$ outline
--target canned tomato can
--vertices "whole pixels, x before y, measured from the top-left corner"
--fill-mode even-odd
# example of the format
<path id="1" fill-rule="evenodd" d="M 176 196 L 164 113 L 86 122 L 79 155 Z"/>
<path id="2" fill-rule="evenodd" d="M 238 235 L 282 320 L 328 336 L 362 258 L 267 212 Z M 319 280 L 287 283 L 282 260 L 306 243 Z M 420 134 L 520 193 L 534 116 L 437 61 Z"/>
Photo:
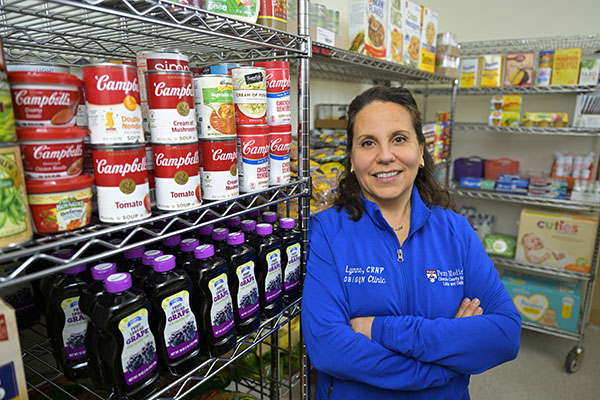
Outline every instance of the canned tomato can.
<path id="1" fill-rule="evenodd" d="M 236 126 L 233 96 L 232 78 L 228 75 L 202 75 L 193 79 L 194 85 L 195 104 L 198 121 L 199 138 L 236 137 Z"/>
<path id="2" fill-rule="evenodd" d="M 292 128 L 290 124 L 286 125 L 271 126 L 269 136 L 270 149 L 269 152 L 269 185 L 278 185 L 288 183 L 290 180 L 290 158 L 291 146 Z"/>
<path id="3" fill-rule="evenodd" d="M 149 116 L 148 117 L 152 143 L 161 144 L 169 144 L 188 143 L 192 141 L 197 141 L 198 137 L 195 112 L 192 73 L 185 71 L 147 71 L 145 75 L 148 97 Z"/>
<path id="4" fill-rule="evenodd" d="M 158 208 L 164 210 L 183 210 L 195 207 L 201 204 L 200 182 L 199 171 L 199 146 L 197 142 L 177 145 L 163 145 L 153 144 L 153 149 L 155 166 L 154 171 L 154 176 L 156 191 L 156 203 Z"/>
<path id="5" fill-rule="evenodd" d="M 232 78 L 236 120 L 237 125 L 259 125 L 266 124 L 267 91 L 266 90 L 266 72 L 264 68 L 246 66 L 231 69 Z"/>
<path id="6" fill-rule="evenodd" d="M 239 195 L 238 171 L 236 142 L 235 138 L 227 139 L 201 139 L 199 143 L 200 155 L 200 170 L 202 190 L 202 198 L 206 200 L 224 200 L 234 198 Z"/>
<path id="7" fill-rule="evenodd" d="M 0 247 L 4 247 L 21 243 L 30 240 L 33 234 L 28 205 L 21 155 L 18 145 L 15 143 L 0 145 Z"/>
<path id="8" fill-rule="evenodd" d="M 2 44 L 2 38 L 0 38 L 0 104 L 3 104 L 0 108 L 0 143 L 5 142 L 13 142 L 16 140 L 15 125 L 14 112 L 10 88 L 4 57 L 4 52 Z"/>
<path id="9" fill-rule="evenodd" d="M 250 126 L 238 126 L 237 148 L 238 158 L 238 173 L 240 192 L 252 192 L 268 188 L 269 180 L 268 168 L 269 144 L 269 129 L 268 125 L 252 125 Z"/>
<path id="10" fill-rule="evenodd" d="M 102 144 L 106 145 L 119 144 L 144 143 L 144 138 L 137 72 L 135 67 L 124 64 L 100 63 L 102 64 L 93 64 L 82 67 L 82 73 L 85 91 L 89 130 L 92 144 Z"/>
<path id="11" fill-rule="evenodd" d="M 109 223 L 120 223 L 143 219 L 151 216 L 151 207 L 148 182 L 146 153 L 144 145 L 126 145 L 116 146 L 94 145 L 92 152 L 94 167 L 94 174 L 97 191 L 98 209 L 100 220 Z"/>
<path id="12" fill-rule="evenodd" d="M 206 66 L 202 68 L 202 74 L 220 74 L 231 75 L 231 69 L 240 67 L 242 65 L 240 64 L 235 64 L 221 63 L 223 64 L 218 64 Z"/>
<path id="13" fill-rule="evenodd" d="M 289 62 L 285 61 L 266 61 L 255 63 L 255 66 L 264 67 L 266 71 L 267 103 L 267 123 L 270 125 L 286 125 L 291 123 L 290 90 L 290 73 Z"/>

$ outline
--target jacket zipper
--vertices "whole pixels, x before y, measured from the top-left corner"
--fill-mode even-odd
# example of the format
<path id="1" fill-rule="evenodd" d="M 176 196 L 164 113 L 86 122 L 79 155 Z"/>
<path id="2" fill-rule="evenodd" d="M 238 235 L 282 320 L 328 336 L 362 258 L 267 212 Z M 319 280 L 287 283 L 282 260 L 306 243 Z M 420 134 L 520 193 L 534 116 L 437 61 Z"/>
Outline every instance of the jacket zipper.
<path id="1" fill-rule="evenodd" d="M 327 395 L 327 398 L 330 398 L 331 396 L 331 395 L 333 388 L 333 376 L 331 376 L 330 386 L 329 387 Z"/>
<path id="2" fill-rule="evenodd" d="M 400 272 L 402 276 L 402 281 L 403 291 L 405 299 L 406 310 L 408 311 L 410 309 L 408 304 L 409 298 L 407 291 L 408 290 L 407 277 L 406 272 L 404 268 L 400 268 Z M 402 263 L 405 261 L 403 251 L 397 236 L 393 232 L 393 236 L 396 240 L 395 243 L 398 247 L 397 248 L 397 262 Z M 406 244 L 409 239 L 408 236 L 404 243 Z"/>

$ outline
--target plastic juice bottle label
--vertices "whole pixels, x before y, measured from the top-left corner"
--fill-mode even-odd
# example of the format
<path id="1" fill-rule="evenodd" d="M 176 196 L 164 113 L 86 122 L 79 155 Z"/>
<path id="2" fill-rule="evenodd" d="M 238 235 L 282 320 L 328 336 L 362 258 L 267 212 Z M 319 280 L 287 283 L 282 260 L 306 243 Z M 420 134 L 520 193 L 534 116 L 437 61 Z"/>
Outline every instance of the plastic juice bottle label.
<path id="1" fill-rule="evenodd" d="M 123 350 L 121 356 L 122 367 L 127 385 L 133 385 L 147 376 L 156 368 L 158 364 L 154 337 L 150 329 L 148 319 L 148 310 L 144 308 L 133 313 L 122 319 L 119 323 L 118 328 L 123 336 L 124 344 Z"/>
<path id="2" fill-rule="evenodd" d="M 285 268 L 284 287 L 285 291 L 289 291 L 296 287 L 299 283 L 300 273 L 300 264 L 301 248 L 299 243 L 294 244 L 286 248 L 287 258 L 288 260 L 286 270 Z"/>
<path id="3" fill-rule="evenodd" d="M 268 253 L 266 257 L 267 263 L 267 273 L 265 281 L 265 296 L 266 302 L 270 302 L 280 296 L 282 283 L 281 260 L 281 252 L 279 248 Z"/>
<path id="4" fill-rule="evenodd" d="M 237 267 L 236 272 L 239 281 L 238 296 L 238 309 L 240 318 L 244 319 L 256 312 L 259 307 L 258 292 L 258 288 L 255 276 L 255 265 L 254 261 L 249 261 Z"/>
<path id="5" fill-rule="evenodd" d="M 68 360 L 75 360 L 86 357 L 85 338 L 88 323 L 84 314 L 80 311 L 79 304 L 79 296 L 64 299 L 61 303 L 61 308 L 65 316 L 65 323 L 62 334 L 65 352 Z"/>
<path id="6" fill-rule="evenodd" d="M 174 359 L 179 357 L 197 346 L 199 341 L 196 320 L 194 315 L 191 310 L 189 300 L 190 296 L 188 291 L 184 290 L 164 299 L 161 303 L 161 307 L 165 313 L 166 325 L 163 333 L 169 358 Z"/>
<path id="7" fill-rule="evenodd" d="M 227 275 L 224 273 L 210 280 L 208 286 L 212 296 L 212 304 L 210 313 L 212 329 L 214 337 L 217 338 L 227 333 L 234 325 L 232 302 L 231 296 L 228 287 Z"/>

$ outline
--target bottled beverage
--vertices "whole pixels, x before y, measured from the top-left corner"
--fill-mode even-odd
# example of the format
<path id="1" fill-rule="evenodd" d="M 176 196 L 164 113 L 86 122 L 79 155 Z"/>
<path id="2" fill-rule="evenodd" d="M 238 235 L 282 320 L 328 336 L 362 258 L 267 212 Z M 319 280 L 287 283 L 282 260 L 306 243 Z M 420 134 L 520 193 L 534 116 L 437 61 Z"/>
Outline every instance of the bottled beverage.
<path id="1" fill-rule="evenodd" d="M 194 252 L 196 260 L 186 265 L 186 270 L 194 285 L 193 302 L 193 307 L 197 316 L 201 316 L 202 340 L 206 345 L 211 356 L 216 357 L 223 355 L 234 347 L 236 342 L 236 333 L 232 298 L 230 293 L 227 263 L 225 259 L 214 255 L 214 246 L 210 244 L 197 246 Z"/>
<path id="2" fill-rule="evenodd" d="M 278 216 L 276 212 L 270 211 L 266 211 L 262 213 L 262 222 L 265 223 L 271 224 L 273 227 L 273 233 L 275 236 L 279 236 L 279 229 L 276 223 L 277 223 Z"/>
<path id="3" fill-rule="evenodd" d="M 155 339 L 149 324 L 150 305 L 143 291 L 133 288 L 130 273 L 117 273 L 109 276 L 105 281 L 106 292 L 98 300 L 94 309 L 94 324 L 101 331 L 102 339 L 101 361 L 106 379 L 111 384 L 115 398 L 132 400 L 143 399 L 158 389 L 159 383 L 159 372 Z"/>
<path id="4" fill-rule="evenodd" d="M 100 359 L 102 339 L 99 331 L 95 326 L 92 319 L 96 302 L 105 290 L 104 280 L 109 276 L 117 272 L 115 263 L 101 263 L 91 268 L 91 275 L 94 282 L 82 288 L 79 305 L 81 312 L 88 318 L 88 328 L 85 335 L 85 344 L 88 361 L 88 369 L 92 382 L 99 388 L 107 389 L 109 385 L 104 375 Z"/>
<path id="5" fill-rule="evenodd" d="M 216 256 L 220 254 L 227 246 L 227 237 L 229 233 L 228 229 L 224 228 L 215 228 L 211 235 L 212 243 L 214 246 Z"/>
<path id="6" fill-rule="evenodd" d="M 260 217 L 260 210 L 258 209 L 254 209 L 245 214 L 249 219 L 258 220 Z"/>
<path id="7" fill-rule="evenodd" d="M 254 249 L 250 246 L 244 243 L 244 234 L 240 232 L 236 232 L 228 235 L 227 240 L 228 247 L 223 250 L 222 257 L 228 260 L 229 276 L 229 285 L 233 303 L 233 310 L 237 333 L 241 335 L 249 334 L 258 328 L 260 323 L 260 308 L 258 296 L 258 287 L 255 273 L 256 263 L 256 255 Z"/>
<path id="8" fill-rule="evenodd" d="M 241 228 L 240 223 L 241 223 L 241 219 L 239 216 L 235 216 L 225 220 L 225 226 L 229 231 L 230 232 L 240 232 Z"/>
<path id="9" fill-rule="evenodd" d="M 248 243 L 252 243 L 256 236 L 255 228 L 256 230 L 256 221 L 251 219 L 246 219 L 241 221 L 241 229 L 245 236 L 245 242 Z"/>
<path id="10" fill-rule="evenodd" d="M 177 377 L 183 375 L 199 363 L 197 359 L 200 351 L 197 319 L 191 308 L 192 283 L 184 271 L 176 268 L 176 258 L 172 255 L 163 255 L 153 259 L 153 272 L 145 281 L 146 292 L 151 304 L 150 325 L 156 340 L 159 359 L 162 369 L 169 377 Z"/>
<path id="11" fill-rule="evenodd" d="M 291 218 L 281 218 L 279 223 L 280 229 L 279 233 L 282 241 L 282 256 L 283 296 L 284 304 L 289 304 L 296 300 L 300 294 L 301 255 L 302 251 L 302 237 L 299 231 L 294 230 L 295 224 L 295 220 Z"/>
<path id="12" fill-rule="evenodd" d="M 65 270 L 63 274 L 54 281 L 50 289 L 48 306 L 46 317 L 48 332 L 57 364 L 67 378 L 74 380 L 84 377 L 87 373 L 87 359 L 85 343 L 85 336 L 88 324 L 85 315 L 80 311 L 79 303 L 82 289 L 89 284 L 89 280 L 86 265 L 80 265 Z"/>
<path id="13" fill-rule="evenodd" d="M 199 240 L 194 238 L 189 238 L 187 239 L 183 239 L 180 244 L 180 252 L 176 259 L 177 268 L 181 268 L 185 269 L 185 265 L 190 262 L 195 260 L 194 249 L 199 246 Z"/>
<path id="14" fill-rule="evenodd" d="M 162 245 L 160 249 L 162 250 L 164 254 L 177 254 L 179 250 L 179 246 L 181 242 L 181 236 L 179 235 L 175 235 L 170 237 L 169 237 L 162 240 Z"/>
<path id="15" fill-rule="evenodd" d="M 64 273 L 62 272 L 56 274 L 47 276 L 41 279 L 40 284 L 40 290 L 42 294 L 43 300 L 43 305 L 48 305 L 49 298 L 51 289 L 54 281 L 62 277 Z M 56 251 L 51 254 L 51 256 L 62 259 L 68 260 L 75 254 L 75 250 L 68 248 L 64 248 Z M 43 307 L 43 312 L 45 313 L 47 307 Z M 53 267 L 57 265 L 52 264 L 48 267 Z"/>
<path id="16" fill-rule="evenodd" d="M 214 224 L 211 224 L 200 227 L 197 231 L 198 233 L 198 237 L 200 244 L 207 244 L 212 243 L 211 235 L 214 228 Z"/>
<path id="17" fill-rule="evenodd" d="M 257 225 L 256 230 L 257 237 L 252 244 L 256 252 L 257 260 L 256 276 L 258 283 L 260 305 L 263 317 L 271 318 L 281 312 L 282 308 L 282 278 L 281 255 L 281 239 L 272 234 L 273 227 L 270 224 L 262 223 Z"/>
<path id="18" fill-rule="evenodd" d="M 133 269 L 131 276 L 132 281 L 135 288 L 142 289 L 144 280 L 152 270 L 153 260 L 164 253 L 160 250 L 148 250 L 143 253 L 142 259 L 142 263 Z"/>
<path id="19" fill-rule="evenodd" d="M 145 252 L 145 246 L 141 246 L 126 251 L 124 252 L 121 264 L 116 264 L 119 271 L 122 272 L 127 272 L 132 274 L 136 267 L 142 264 L 142 258 Z"/>
<path id="20" fill-rule="evenodd" d="M 118 253 L 111 256 L 110 257 L 107 262 L 111 262 L 115 264 L 116 265 L 120 265 L 124 263 L 124 257 L 123 253 Z M 116 246 L 120 245 L 124 239 L 116 237 L 110 239 L 109 242 L 110 243 Z M 103 248 L 103 250 L 108 250 L 105 248 Z"/>

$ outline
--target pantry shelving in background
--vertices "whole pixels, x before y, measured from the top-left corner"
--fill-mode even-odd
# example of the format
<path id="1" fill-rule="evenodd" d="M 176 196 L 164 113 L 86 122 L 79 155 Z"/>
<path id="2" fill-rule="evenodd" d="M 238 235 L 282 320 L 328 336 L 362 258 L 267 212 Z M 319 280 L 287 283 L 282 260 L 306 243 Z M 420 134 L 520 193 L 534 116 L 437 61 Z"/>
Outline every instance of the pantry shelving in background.
<path id="1" fill-rule="evenodd" d="M 571 127 L 567 128 L 537 127 L 526 127 L 522 126 L 512 127 L 489 126 L 488 124 L 480 123 L 469 123 L 455 122 L 455 128 L 463 131 L 476 132 L 502 133 L 513 134 L 542 135 L 549 135 L 554 136 L 558 135 L 563 136 L 600 137 L 600 128 L 581 128 Z"/>

